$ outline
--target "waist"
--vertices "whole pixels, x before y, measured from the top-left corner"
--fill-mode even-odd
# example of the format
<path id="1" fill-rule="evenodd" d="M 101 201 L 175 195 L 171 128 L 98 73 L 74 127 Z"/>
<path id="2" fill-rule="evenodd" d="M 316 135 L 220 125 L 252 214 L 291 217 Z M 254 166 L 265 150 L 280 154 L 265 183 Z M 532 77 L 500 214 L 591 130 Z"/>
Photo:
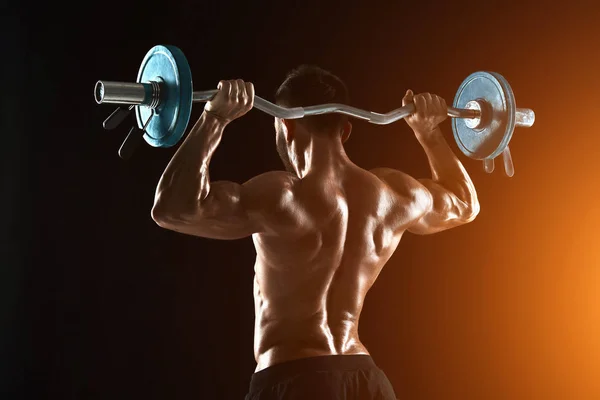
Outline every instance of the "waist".
<path id="1" fill-rule="evenodd" d="M 362 349 L 358 334 L 358 321 L 331 321 L 324 322 L 322 317 L 292 318 L 268 320 L 259 315 L 256 317 L 254 343 L 255 357 L 271 358 L 273 357 L 265 357 L 266 353 L 283 355 L 285 359 L 280 361 L 313 356 L 355 354 L 361 352 L 356 350 L 357 344 Z M 314 354 L 306 353 L 307 349 L 316 353 Z"/>
<path id="2" fill-rule="evenodd" d="M 367 354 L 355 354 L 353 355 L 333 355 L 309 357 L 288 361 L 276 364 L 254 373 L 251 378 L 250 387 L 251 392 L 273 385 L 299 374 L 312 372 L 341 371 L 347 371 L 361 369 L 365 370 L 378 368 L 371 356 Z"/>

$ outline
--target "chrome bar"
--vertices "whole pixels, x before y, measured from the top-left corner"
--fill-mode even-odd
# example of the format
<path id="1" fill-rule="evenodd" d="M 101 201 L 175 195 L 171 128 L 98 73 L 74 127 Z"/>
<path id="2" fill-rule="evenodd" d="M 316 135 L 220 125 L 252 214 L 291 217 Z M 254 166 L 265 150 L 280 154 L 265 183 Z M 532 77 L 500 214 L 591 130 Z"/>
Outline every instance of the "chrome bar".
<path id="1" fill-rule="evenodd" d="M 469 119 L 480 118 L 481 116 L 481 111 L 477 109 L 463 109 L 451 107 L 448 107 L 448 113 L 447 115 L 453 118 L 464 118 Z"/>
<path id="2" fill-rule="evenodd" d="M 99 104 L 105 103 L 118 104 L 140 105 L 150 103 L 153 97 L 153 85 L 150 83 L 134 83 L 103 81 L 98 81 L 95 86 L 94 92 L 96 102 Z"/>
<path id="3" fill-rule="evenodd" d="M 535 119 L 535 114 L 533 110 L 524 108 L 516 108 L 516 127 L 530 127 L 534 125 Z"/>
<path id="4" fill-rule="evenodd" d="M 255 94 L 254 103 L 254 107 L 268 114 L 279 118 L 290 119 L 295 119 L 305 117 L 305 109 L 301 107 L 291 108 L 282 107 L 272 103 L 256 95 Z M 197 91 L 193 92 L 193 102 L 206 102 L 211 100 L 218 92 L 218 90 L 210 90 L 206 91 Z"/>
<path id="5" fill-rule="evenodd" d="M 287 108 L 279 106 L 255 95 L 254 107 L 272 116 L 285 119 L 298 119 L 307 116 L 335 113 L 343 114 L 361 119 L 374 124 L 389 124 L 411 115 L 415 110 L 414 104 L 410 104 L 383 114 L 367 111 L 350 106 L 336 103 L 302 107 Z M 142 105 L 157 107 L 160 103 L 158 91 L 160 85 L 152 83 L 133 83 L 98 81 L 95 87 L 95 99 L 98 104 L 106 103 Z M 517 108 L 516 113 L 516 127 L 531 127 L 535 120 L 535 114 L 531 109 Z M 477 109 L 463 109 L 448 107 L 448 116 L 455 118 L 476 119 L 481 117 L 481 111 Z M 219 90 L 209 90 L 207 91 L 194 91 L 192 97 L 193 102 L 206 102 L 211 100 Z"/>
<path id="6" fill-rule="evenodd" d="M 255 95 L 254 104 L 256 108 L 272 116 L 287 119 L 297 119 L 307 116 L 334 113 L 339 113 L 362 119 L 375 124 L 389 124 L 406 117 L 412 114 L 415 110 L 414 104 L 410 104 L 406 106 L 393 110 L 386 114 L 377 113 L 360 109 L 350 106 L 336 103 L 319 105 L 305 107 L 287 108 L 276 105 L 260 97 Z M 448 107 L 448 115 L 457 118 L 479 118 L 480 114 L 479 110 L 459 109 Z M 210 101 L 219 90 L 193 92 L 193 102 L 203 102 Z"/>
<path id="7" fill-rule="evenodd" d="M 209 101 L 217 94 L 219 90 L 215 89 L 216 90 L 198 91 L 194 91 L 193 94 L 192 101 L 195 102 L 205 102 Z"/>

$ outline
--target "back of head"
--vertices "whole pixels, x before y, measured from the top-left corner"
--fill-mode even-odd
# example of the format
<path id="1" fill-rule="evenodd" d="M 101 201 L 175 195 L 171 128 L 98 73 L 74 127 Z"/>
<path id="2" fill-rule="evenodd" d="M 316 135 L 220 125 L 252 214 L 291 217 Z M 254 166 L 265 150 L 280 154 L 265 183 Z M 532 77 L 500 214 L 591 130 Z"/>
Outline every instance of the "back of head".
<path id="1" fill-rule="evenodd" d="M 276 104 L 286 107 L 303 107 L 331 103 L 349 104 L 349 98 L 348 89 L 342 80 L 330 72 L 313 65 L 301 65 L 288 73 L 286 78 L 277 91 L 275 97 Z M 332 137 L 339 133 L 341 129 L 348 119 L 346 115 L 333 113 L 306 117 L 300 121 L 313 134 Z"/>

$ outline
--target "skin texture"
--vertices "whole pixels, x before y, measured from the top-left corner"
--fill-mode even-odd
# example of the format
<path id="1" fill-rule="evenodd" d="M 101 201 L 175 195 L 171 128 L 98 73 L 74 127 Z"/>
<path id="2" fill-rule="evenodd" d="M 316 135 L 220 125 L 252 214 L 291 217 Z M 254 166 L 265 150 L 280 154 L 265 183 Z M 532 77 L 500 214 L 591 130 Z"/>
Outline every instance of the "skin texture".
<path id="1" fill-rule="evenodd" d="M 407 230 L 415 234 L 430 234 L 468 223 L 474 219 L 479 211 L 476 191 L 463 166 L 450 149 L 437 126 L 446 118 L 446 103 L 440 97 L 426 93 L 415 96 L 408 90 L 402 104 L 415 101 L 417 111 L 406 120 L 424 149 L 432 170 L 432 178 L 417 180 L 397 170 L 382 168 L 367 171 L 354 164 L 345 153 L 342 143 L 349 138 L 352 126 L 346 122 L 335 139 L 312 135 L 299 120 L 275 119 L 276 145 L 286 171 L 273 171 L 257 176 L 242 184 L 224 181 L 210 182 L 209 164 L 228 123 L 242 116 L 252 108 L 254 93 L 252 84 L 238 80 L 219 82 L 219 94 L 205 106 L 205 110 L 166 168 L 157 187 L 152 216 L 159 226 L 185 234 L 208 238 L 228 240 L 252 237 L 257 255 L 254 266 L 255 331 L 254 352 L 258 371 L 279 363 L 300 358 L 325 355 L 370 354 L 358 337 L 359 319 L 366 295 Z"/>

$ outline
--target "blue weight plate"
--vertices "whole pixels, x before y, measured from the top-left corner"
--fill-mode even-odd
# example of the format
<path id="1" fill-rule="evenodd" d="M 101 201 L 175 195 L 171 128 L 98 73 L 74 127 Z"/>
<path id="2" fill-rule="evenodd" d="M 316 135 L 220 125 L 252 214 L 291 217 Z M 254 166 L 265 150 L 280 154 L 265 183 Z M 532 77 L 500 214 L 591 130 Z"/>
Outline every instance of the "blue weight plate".
<path id="1" fill-rule="evenodd" d="M 144 135 L 146 142 L 154 147 L 170 147 L 176 144 L 184 134 L 190 119 L 192 104 L 193 86 L 190 67 L 182 51 L 177 47 L 169 45 L 157 45 L 148 52 L 143 60 L 138 73 L 137 83 L 159 82 L 161 87 L 160 99 L 161 103 L 155 110 L 155 115 L 149 124 Z M 152 112 L 149 107 L 136 107 L 136 115 L 138 126 L 142 129 Z"/>
<path id="2" fill-rule="evenodd" d="M 470 158 L 481 160 L 494 158 L 501 154 L 508 144 L 514 131 L 516 106 L 513 92 L 509 84 L 503 76 L 494 72 L 475 72 L 467 77 L 460 86 L 456 94 L 453 105 L 456 108 L 465 108 L 468 102 L 474 100 L 484 100 L 488 105 L 488 110 L 491 114 L 488 119 L 489 124 L 481 128 L 473 129 L 466 126 L 464 118 L 452 118 L 452 127 L 455 139 L 461 151 Z"/>

